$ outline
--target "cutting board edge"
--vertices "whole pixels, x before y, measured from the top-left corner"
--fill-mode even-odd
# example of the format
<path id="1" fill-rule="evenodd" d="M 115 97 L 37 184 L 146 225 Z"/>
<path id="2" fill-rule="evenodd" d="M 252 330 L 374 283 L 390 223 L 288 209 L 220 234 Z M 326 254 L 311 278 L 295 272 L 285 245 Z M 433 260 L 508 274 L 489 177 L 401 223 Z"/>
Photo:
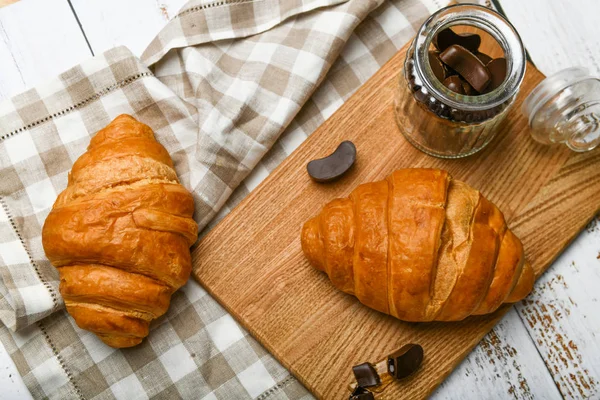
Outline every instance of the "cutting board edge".
<path id="1" fill-rule="evenodd" d="M 299 371 L 290 362 L 286 361 L 284 356 L 266 340 L 265 336 L 256 330 L 246 319 L 227 304 L 218 293 L 214 291 L 200 279 L 194 276 L 194 280 L 198 283 L 240 324 L 250 333 L 252 337 L 258 341 L 281 365 L 290 371 L 291 375 L 305 386 L 316 398 L 321 399 L 325 398 L 323 394 L 309 382 L 304 379 Z M 430 387 L 424 394 L 423 399 L 429 397 L 437 388 L 472 351 L 489 332 L 489 330 L 472 340 L 472 344 L 461 352 L 458 358 L 452 361 L 452 368 L 439 375 L 435 385 Z M 514 305 L 504 305 L 494 313 L 494 319 L 489 322 L 491 329 L 515 306 Z M 346 294 L 340 293 L 340 296 Z M 452 322 L 447 323 L 452 325 Z"/>
<path id="2" fill-rule="evenodd" d="M 209 288 L 209 284 L 197 278 L 195 273 L 195 277 L 207 290 L 213 296 L 266 348 L 287 368 L 291 371 L 294 376 L 320 398 L 324 396 L 317 388 L 305 380 L 291 362 L 286 361 L 285 357 L 274 347 L 270 343 L 268 338 L 256 330 L 252 326 L 241 313 L 236 313 L 235 309 L 228 304 L 227 300 Z M 297 158 L 314 136 L 310 136 L 304 143 L 292 152 L 284 162 L 278 167 L 254 190 L 219 224 L 208 234 L 217 233 L 227 224 L 259 195 L 264 188 L 281 176 L 285 176 L 284 170 L 289 167 L 289 160 Z M 436 377 L 434 385 L 428 388 L 427 396 L 433 392 L 436 388 L 469 353 L 490 330 L 473 335 L 473 344 L 463 347 L 464 351 L 457 358 L 451 362 L 452 368 L 444 370 L 444 373 Z M 317 129 L 316 133 L 322 130 L 326 131 L 331 128 L 331 122 L 338 113 L 346 106 L 357 99 L 378 77 L 379 73 L 377 73 L 368 81 L 345 103 Z M 552 255 L 551 259 L 544 259 L 543 268 L 544 272 L 551 264 L 577 236 L 586 225 L 593 218 L 593 214 L 586 222 L 579 224 L 577 231 L 562 241 L 561 250 Z M 490 323 L 490 329 L 512 308 L 508 307 Z M 395 57 L 391 58 L 382 68 L 393 62 Z M 533 69 L 541 75 L 532 64 L 527 67 Z M 528 204 L 524 204 L 519 210 L 524 209 Z M 536 196 L 540 195 L 541 190 L 536 192 Z M 398 51 L 402 53 L 405 49 Z"/>

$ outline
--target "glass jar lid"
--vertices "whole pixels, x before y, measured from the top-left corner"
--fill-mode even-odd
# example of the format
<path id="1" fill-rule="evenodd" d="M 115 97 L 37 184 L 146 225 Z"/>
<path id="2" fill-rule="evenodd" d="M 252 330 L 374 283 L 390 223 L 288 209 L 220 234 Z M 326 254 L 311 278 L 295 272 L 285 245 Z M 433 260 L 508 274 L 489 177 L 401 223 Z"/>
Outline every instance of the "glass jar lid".
<path id="1" fill-rule="evenodd" d="M 600 145 L 600 79 L 590 76 L 587 69 L 580 67 L 572 67 L 560 71 L 544 80 L 536 87 L 532 91 L 525 100 L 522 106 L 522 112 L 528 119 L 532 137 L 537 141 L 544 144 L 564 143 L 571 149 L 578 152 L 590 150 Z"/>

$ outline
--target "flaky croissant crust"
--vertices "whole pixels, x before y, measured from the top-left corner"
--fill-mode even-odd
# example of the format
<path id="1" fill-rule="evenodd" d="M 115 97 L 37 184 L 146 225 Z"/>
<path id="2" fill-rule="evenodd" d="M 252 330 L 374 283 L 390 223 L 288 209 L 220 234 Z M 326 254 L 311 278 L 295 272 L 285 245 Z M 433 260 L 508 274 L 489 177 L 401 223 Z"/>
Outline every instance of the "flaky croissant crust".
<path id="1" fill-rule="evenodd" d="M 385 180 L 358 186 L 347 198 L 334 200 L 325 206 L 319 215 L 305 223 L 301 234 L 302 249 L 313 266 L 327 274 L 335 287 L 356 297 L 367 306 L 405 321 L 458 321 L 470 316 L 491 313 L 503 304 L 519 301 L 531 291 L 534 280 L 533 270 L 525 258 L 521 242 L 507 227 L 502 212 L 476 190 L 462 182 L 452 179 L 446 171 L 434 169 L 404 169 L 396 171 Z"/>
<path id="2" fill-rule="evenodd" d="M 58 197 L 42 229 L 42 243 L 47 257 L 60 273 L 60 291 L 67 309 L 81 328 L 93 332 L 108 345 L 114 347 L 130 347 L 139 343 L 148 335 L 149 323 L 166 312 L 169 306 L 171 295 L 188 280 L 191 270 L 191 258 L 189 248 L 197 239 L 197 226 L 192 217 L 194 209 L 193 197 L 178 181 L 171 158 L 165 148 L 155 140 L 153 130 L 128 115 L 120 115 L 93 137 L 87 150 L 74 164 L 68 178 L 68 186 Z"/>

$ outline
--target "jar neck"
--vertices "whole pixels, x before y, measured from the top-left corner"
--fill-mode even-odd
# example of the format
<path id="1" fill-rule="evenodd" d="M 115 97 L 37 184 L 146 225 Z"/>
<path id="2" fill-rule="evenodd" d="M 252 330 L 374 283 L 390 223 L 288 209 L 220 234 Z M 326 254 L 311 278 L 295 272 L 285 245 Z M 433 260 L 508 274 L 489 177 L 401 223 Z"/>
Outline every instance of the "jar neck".
<path id="1" fill-rule="evenodd" d="M 454 5 L 440 10 L 431 16 L 421 27 L 412 44 L 411 49 L 413 55 L 414 71 L 415 77 L 424 90 L 436 99 L 449 107 L 469 111 L 479 111 L 489 109 L 510 101 L 518 91 L 524 77 L 526 60 L 524 47 L 516 30 L 507 20 L 492 10 L 478 5 L 469 4 L 467 5 Z M 440 31 L 457 25 L 472 26 L 483 30 L 490 34 L 498 43 L 504 52 L 507 63 L 507 72 L 505 80 L 499 87 L 488 93 L 475 96 L 468 96 L 455 93 L 444 86 L 435 76 L 429 64 L 428 52 L 433 39 Z"/>

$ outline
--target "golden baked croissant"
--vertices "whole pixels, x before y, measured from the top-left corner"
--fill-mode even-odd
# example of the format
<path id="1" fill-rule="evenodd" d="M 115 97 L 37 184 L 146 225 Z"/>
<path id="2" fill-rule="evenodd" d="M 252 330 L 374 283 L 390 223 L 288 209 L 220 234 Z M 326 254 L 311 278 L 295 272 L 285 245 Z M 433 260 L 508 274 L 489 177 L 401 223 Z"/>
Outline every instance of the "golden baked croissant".
<path id="1" fill-rule="evenodd" d="M 476 190 L 462 182 L 453 180 L 446 171 L 431 169 L 405 169 L 396 171 L 384 181 L 369 183 L 358 186 L 347 198 L 334 200 L 325 206 L 319 215 L 305 223 L 301 235 L 302 248 L 309 261 L 319 270 L 326 272 L 335 287 L 358 298 L 362 303 L 374 309 L 406 321 L 457 321 L 472 315 L 491 313 L 502 304 L 519 301 L 531 291 L 534 279 L 533 269 L 525 259 L 521 242 L 507 227 L 502 213 Z"/>
<path id="2" fill-rule="evenodd" d="M 60 272 L 60 290 L 67 309 L 80 328 L 93 332 L 107 345 L 118 348 L 135 346 L 148 335 L 150 321 L 164 314 L 169 306 L 171 294 L 188 280 L 191 270 L 191 258 L 189 248 L 197 239 L 197 225 L 192 218 L 194 208 L 193 197 L 178 181 L 171 158 L 165 148 L 155 140 L 152 129 L 128 115 L 120 115 L 92 138 L 88 149 L 74 164 L 68 178 L 68 186 L 58 197 L 43 226 L 42 241 L 46 256 Z"/>

